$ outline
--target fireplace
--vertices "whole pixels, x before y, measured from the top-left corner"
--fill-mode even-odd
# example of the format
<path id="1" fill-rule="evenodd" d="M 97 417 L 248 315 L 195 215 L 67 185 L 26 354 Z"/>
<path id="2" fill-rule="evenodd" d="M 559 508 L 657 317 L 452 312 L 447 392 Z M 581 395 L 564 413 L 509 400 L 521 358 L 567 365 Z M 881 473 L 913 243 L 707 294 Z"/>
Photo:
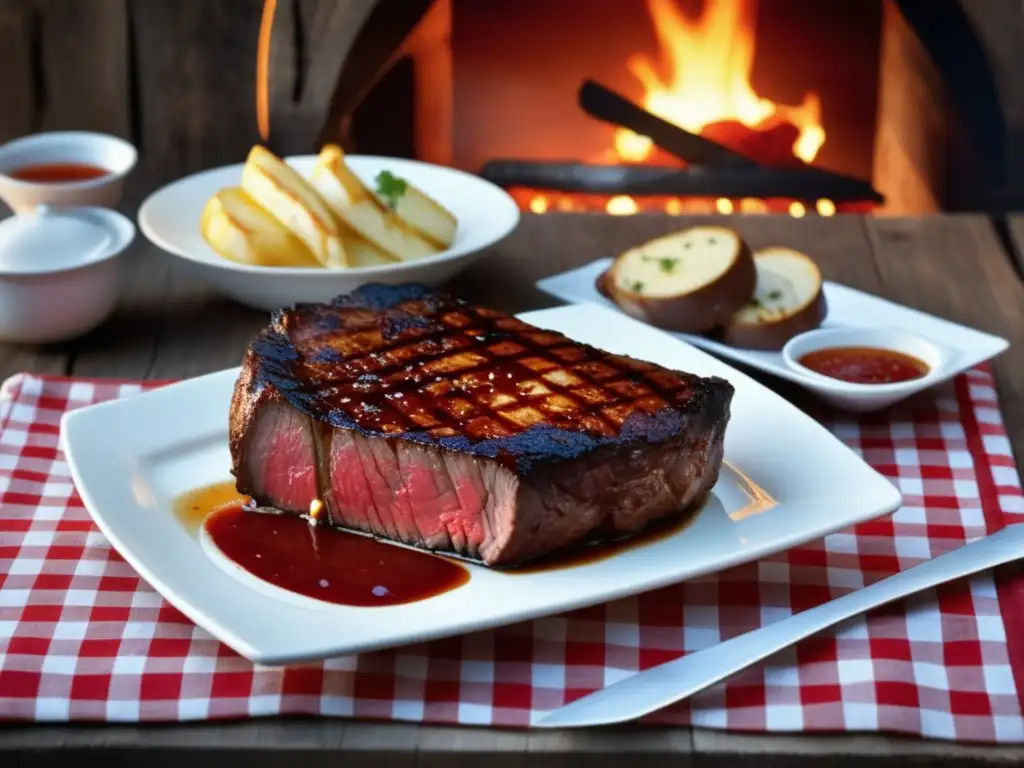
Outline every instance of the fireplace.
<path id="1" fill-rule="evenodd" d="M 432 0 L 391 29 L 394 51 L 368 88 L 352 88 L 345 66 L 322 138 L 340 141 L 352 151 L 409 156 L 483 174 L 508 187 L 524 211 L 574 211 L 699 213 L 768 212 L 826 216 L 843 211 L 912 214 L 983 206 L 979 199 L 964 200 L 964 190 L 984 188 L 983 170 L 935 60 L 897 0 L 861 0 L 856 3 L 822 3 L 814 0 L 498 0 Z M 674 155 L 634 132 L 599 119 L 581 105 L 581 86 L 591 79 L 650 113 L 754 162 L 753 174 Z M 373 33 L 381 46 L 383 4 L 378 4 L 360 38 Z M 798 171 L 810 167 L 824 183 L 832 173 L 841 183 L 805 184 Z"/>

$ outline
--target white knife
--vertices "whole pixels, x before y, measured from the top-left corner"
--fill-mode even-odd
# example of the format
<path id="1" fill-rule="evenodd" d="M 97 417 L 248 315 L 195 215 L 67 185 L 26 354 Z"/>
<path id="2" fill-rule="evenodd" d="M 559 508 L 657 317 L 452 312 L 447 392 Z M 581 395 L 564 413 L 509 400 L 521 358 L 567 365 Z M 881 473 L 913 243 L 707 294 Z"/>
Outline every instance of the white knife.
<path id="1" fill-rule="evenodd" d="M 1024 523 L 1008 526 L 1002 530 L 841 597 L 700 651 L 640 672 L 547 713 L 532 723 L 533 727 L 548 728 L 577 727 L 611 724 L 635 719 L 691 696 L 799 641 L 847 619 L 919 591 L 1024 557 Z"/>

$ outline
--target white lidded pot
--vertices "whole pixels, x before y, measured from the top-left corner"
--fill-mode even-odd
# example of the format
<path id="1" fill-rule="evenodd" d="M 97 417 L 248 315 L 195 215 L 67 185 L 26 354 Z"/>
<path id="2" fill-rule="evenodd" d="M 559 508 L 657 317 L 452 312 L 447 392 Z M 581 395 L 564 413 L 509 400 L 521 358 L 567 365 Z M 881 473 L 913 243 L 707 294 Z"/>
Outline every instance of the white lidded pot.
<path id="1" fill-rule="evenodd" d="M 0 341 L 20 343 L 51 343 L 70 340 L 96 328 L 112 313 L 117 304 L 121 285 L 120 256 L 134 239 L 135 228 L 131 221 L 116 211 L 101 207 L 52 208 L 43 205 L 0 221 Z"/>

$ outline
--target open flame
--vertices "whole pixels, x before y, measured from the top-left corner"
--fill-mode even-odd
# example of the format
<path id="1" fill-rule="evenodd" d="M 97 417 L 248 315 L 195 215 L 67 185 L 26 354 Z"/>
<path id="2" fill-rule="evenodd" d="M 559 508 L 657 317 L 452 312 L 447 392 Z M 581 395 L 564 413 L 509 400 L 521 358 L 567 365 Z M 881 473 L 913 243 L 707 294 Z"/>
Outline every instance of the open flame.
<path id="1" fill-rule="evenodd" d="M 754 60 L 756 0 L 716 0 L 705 2 L 702 14 L 697 19 L 690 20 L 672 0 L 647 0 L 647 6 L 660 46 L 660 58 L 669 75 L 663 79 L 656 63 L 644 54 L 634 54 L 625 65 L 644 87 L 643 107 L 648 111 L 694 133 L 700 133 L 711 124 L 734 120 L 754 130 L 767 128 L 776 119 L 791 124 L 799 131 L 792 147 L 793 155 L 810 163 L 824 142 L 825 134 L 821 124 L 821 105 L 817 94 L 808 92 L 799 106 L 781 105 L 758 96 L 753 89 L 750 80 Z M 649 139 L 626 129 L 618 129 L 615 136 L 615 150 L 622 159 L 634 162 L 644 161 L 653 147 Z"/>
<path id="2" fill-rule="evenodd" d="M 659 45 L 657 60 L 639 52 L 628 58 L 626 68 L 643 84 L 642 106 L 650 112 L 693 133 L 701 134 L 768 165 L 813 161 L 827 137 L 821 122 L 821 104 L 817 93 L 808 92 L 798 106 L 781 105 L 758 95 L 750 83 L 755 53 L 757 0 L 704 0 L 701 15 L 692 19 L 682 12 L 675 0 L 647 0 L 647 8 Z M 580 196 L 528 192 L 521 204 L 537 214 L 552 210 L 587 210 L 595 202 L 609 214 L 626 215 L 643 210 L 662 210 L 670 214 L 718 212 L 722 214 L 784 212 L 798 218 L 807 214 L 809 208 L 799 201 L 719 198 L 714 200 L 669 198 L 645 199 L 641 206 L 634 198 L 618 195 L 600 202 L 585 200 Z M 594 162 L 656 162 L 651 139 L 620 127 L 614 134 L 613 147 L 590 159 Z M 822 216 L 833 216 L 838 209 L 831 200 L 821 199 L 810 209 Z"/>

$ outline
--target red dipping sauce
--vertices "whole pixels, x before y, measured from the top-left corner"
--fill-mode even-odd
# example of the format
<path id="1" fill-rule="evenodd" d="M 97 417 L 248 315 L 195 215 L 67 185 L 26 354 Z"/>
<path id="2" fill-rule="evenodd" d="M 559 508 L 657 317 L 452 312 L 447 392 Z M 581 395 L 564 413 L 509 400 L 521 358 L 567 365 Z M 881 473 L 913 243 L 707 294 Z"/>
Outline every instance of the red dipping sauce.
<path id="1" fill-rule="evenodd" d="M 47 163 L 22 166 L 6 173 L 10 177 L 24 181 L 39 183 L 62 183 L 86 181 L 104 177 L 111 172 L 102 167 L 83 163 Z"/>
<path id="2" fill-rule="evenodd" d="M 371 538 L 310 523 L 297 515 L 254 512 L 235 504 L 215 510 L 206 517 L 204 527 L 218 548 L 232 561 L 259 578 L 283 589 L 331 603 L 355 606 L 386 606 L 415 602 L 455 589 L 470 580 L 467 568 L 447 559 L 380 542 Z"/>
<path id="3" fill-rule="evenodd" d="M 886 384 L 910 381 L 927 375 L 930 369 L 926 363 L 913 356 L 892 350 L 866 347 L 838 347 L 818 350 L 806 354 L 797 360 L 801 365 L 822 375 L 847 382 L 861 384 Z"/>

